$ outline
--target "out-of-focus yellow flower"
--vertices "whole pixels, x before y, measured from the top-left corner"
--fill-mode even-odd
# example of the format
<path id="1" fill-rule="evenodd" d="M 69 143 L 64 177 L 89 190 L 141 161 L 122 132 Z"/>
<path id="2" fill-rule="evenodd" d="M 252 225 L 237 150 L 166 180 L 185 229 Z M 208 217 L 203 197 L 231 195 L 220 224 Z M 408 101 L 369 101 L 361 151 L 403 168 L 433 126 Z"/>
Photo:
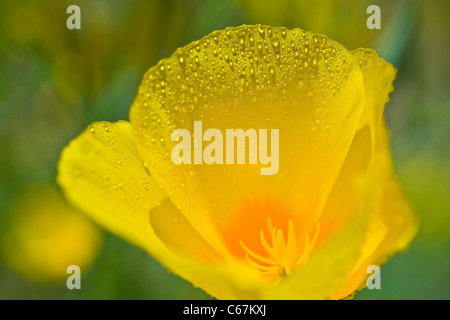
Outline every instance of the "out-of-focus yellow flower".
<path id="1" fill-rule="evenodd" d="M 53 282 L 65 279 L 69 276 L 66 272 L 69 265 L 78 265 L 83 273 L 92 264 L 102 246 L 103 240 L 103 234 L 99 228 L 66 203 L 59 190 L 54 186 L 46 185 L 27 189 L 17 196 L 14 200 L 7 224 L 3 228 L 0 238 L 1 257 L 9 267 L 27 279 L 34 281 Z"/>
<path id="2" fill-rule="evenodd" d="M 98 122 L 91 125 L 64 149 L 58 166 L 58 181 L 69 200 L 106 228 L 145 249 L 169 269 L 218 298 L 283 299 L 308 299 L 343 298 L 365 285 L 367 266 L 382 263 L 409 244 L 417 229 L 415 218 L 403 196 L 393 172 L 383 112 L 396 70 L 370 50 L 362 49 L 351 52 L 324 36 L 296 29 L 275 28 L 257 25 L 232 28 L 215 32 L 178 50 L 169 59 L 164 59 L 146 73 L 130 111 L 130 122 L 122 121 L 116 123 Z M 174 129 L 184 128 L 193 133 L 194 121 L 202 121 L 204 128 L 217 128 L 223 132 L 229 128 L 279 129 L 279 172 L 274 175 L 260 175 L 260 165 L 238 165 L 173 164 L 170 153 L 177 142 L 170 141 Z"/>

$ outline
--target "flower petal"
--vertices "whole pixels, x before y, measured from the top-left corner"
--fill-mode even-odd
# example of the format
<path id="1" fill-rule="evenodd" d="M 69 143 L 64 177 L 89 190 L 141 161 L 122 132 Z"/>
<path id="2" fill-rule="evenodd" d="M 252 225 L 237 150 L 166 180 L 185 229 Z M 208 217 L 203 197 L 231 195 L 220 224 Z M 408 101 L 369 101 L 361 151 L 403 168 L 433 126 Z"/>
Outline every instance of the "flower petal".
<path id="1" fill-rule="evenodd" d="M 393 82 L 396 75 L 397 69 L 383 59 L 378 57 L 375 51 L 370 49 L 357 49 L 352 52 L 359 65 L 363 75 L 365 92 L 365 107 L 360 121 L 359 128 L 369 125 L 372 136 L 373 155 L 384 156 L 384 159 L 374 158 L 374 161 L 387 161 L 387 165 L 391 162 L 390 157 L 387 129 L 385 123 L 383 112 L 386 104 L 389 100 L 389 93 L 393 91 Z"/>
<path id="2" fill-rule="evenodd" d="M 385 183 L 385 188 L 380 203 L 379 209 L 369 228 L 362 248 L 360 257 L 355 265 L 347 286 L 342 290 L 335 293 L 333 297 L 335 299 L 343 298 L 366 286 L 366 280 L 368 276 L 367 269 L 370 265 L 376 265 L 381 267 L 387 260 L 400 251 L 405 250 L 417 232 L 418 226 L 418 221 L 412 209 L 406 200 L 404 194 L 395 178 L 393 178 Z"/>
<path id="3" fill-rule="evenodd" d="M 348 279 L 352 276 L 355 266 L 359 263 L 361 255 L 361 249 L 366 239 L 366 235 L 378 208 L 377 204 L 381 197 L 380 177 L 369 175 L 368 170 L 371 159 L 371 136 L 370 131 L 367 126 L 357 132 L 351 146 L 329 198 L 320 218 L 321 231 L 316 245 L 307 264 L 297 269 L 293 275 L 281 281 L 278 289 L 268 293 L 280 298 L 313 299 L 325 299 L 334 298 L 336 292 L 340 292 L 348 286 Z"/>
<path id="4" fill-rule="evenodd" d="M 129 122 L 122 121 L 117 123 L 99 122 L 92 124 L 63 150 L 58 166 L 58 174 L 57 181 L 62 188 L 67 199 L 73 204 L 88 214 L 98 223 L 114 233 L 141 247 L 147 248 L 153 232 L 150 227 L 148 213 L 151 208 L 161 203 L 166 197 L 154 183 L 151 177 L 146 171 L 134 143 Z"/>
<path id="5" fill-rule="evenodd" d="M 418 220 L 407 200 L 397 179 L 394 174 L 393 165 L 389 149 L 389 135 L 385 123 L 383 114 L 384 106 L 389 99 L 388 95 L 393 89 L 392 83 L 395 77 L 396 71 L 394 67 L 377 56 L 373 50 L 367 49 L 359 49 L 352 52 L 359 62 L 364 77 L 366 97 L 366 106 L 359 126 L 369 126 L 372 137 L 372 155 L 369 171 L 383 176 L 382 189 L 379 207 L 365 239 L 360 258 L 356 264 L 348 285 L 345 289 L 335 294 L 334 298 L 342 298 L 366 286 L 365 280 L 368 276 L 366 272 L 369 265 L 380 265 L 397 252 L 405 249 L 412 240 L 418 229 Z"/>
<path id="6" fill-rule="evenodd" d="M 397 251 L 405 248 L 412 239 L 417 230 L 418 224 L 417 217 L 409 204 L 403 191 L 400 183 L 394 173 L 394 168 L 391 156 L 389 142 L 389 134 L 385 122 L 383 114 L 384 106 L 389 100 L 388 94 L 393 90 L 392 83 L 395 77 L 397 71 L 392 65 L 377 57 L 376 53 L 372 50 L 366 49 L 353 50 L 353 54 L 362 62 L 360 67 L 363 73 L 365 86 L 366 98 L 366 108 L 364 114 L 368 116 L 361 119 L 361 125 L 367 124 L 370 126 L 372 134 L 373 155 L 371 166 L 373 170 L 386 170 L 386 180 L 382 200 L 379 212 L 379 216 L 385 223 L 387 230 L 386 239 L 383 240 L 385 248 L 384 252 L 385 256 L 389 256 Z M 373 115 L 369 115 L 372 110 Z"/>
<path id="7" fill-rule="evenodd" d="M 299 291 L 304 290 L 308 282 L 302 278 L 314 277 L 307 272 L 322 272 L 321 281 L 306 288 L 312 295 L 317 289 L 322 296 L 318 295 L 313 297 L 324 298 L 323 294 L 330 294 L 328 298 L 336 299 L 343 298 L 366 285 L 367 267 L 372 264 L 381 265 L 391 256 L 407 246 L 417 231 L 417 222 L 394 176 L 388 141 L 388 136 L 383 115 L 384 106 L 388 99 L 388 95 L 393 89 L 392 84 L 396 71 L 394 67 L 378 57 L 373 50 L 360 49 L 353 52 L 363 73 L 365 86 L 365 105 L 359 127 L 321 217 L 323 231 L 319 240 L 323 245 L 317 251 L 307 266 L 299 271 L 296 279 L 286 279 L 284 286 Z M 328 250 L 341 236 L 352 232 L 352 240 L 342 247 Z M 354 231 L 348 230 L 348 224 L 357 226 Z M 329 260 L 336 262 L 333 267 L 326 265 Z M 327 240 L 333 241 L 328 245 Z M 323 283 L 322 289 L 319 283 Z"/>
<path id="8" fill-rule="evenodd" d="M 357 62 L 345 48 L 323 36 L 296 29 L 291 30 L 261 26 L 244 26 L 216 32 L 179 50 L 172 56 L 149 70 L 145 76 L 130 111 L 130 118 L 139 148 L 156 182 L 204 238 L 219 252 L 225 252 L 217 227 L 229 220 L 246 198 L 263 198 L 268 193 L 288 207 L 296 209 L 300 207 L 313 219 L 317 217 L 339 172 L 359 123 L 364 105 L 364 82 Z M 177 143 L 170 140 L 174 129 L 186 129 L 194 134 L 194 121 L 202 121 L 203 131 L 212 128 L 220 129 L 225 139 L 225 129 L 279 129 L 279 172 L 275 175 L 261 175 L 261 164 L 241 165 L 174 164 L 171 159 L 171 150 Z"/>
<path id="9" fill-rule="evenodd" d="M 63 150 L 58 166 L 58 175 L 57 180 L 69 202 L 79 208 L 107 230 L 123 238 L 144 249 L 171 271 L 198 286 L 214 296 L 225 299 L 254 297 L 258 295 L 257 288 L 263 284 L 251 269 L 238 264 L 228 263 L 204 240 L 157 186 L 147 171 L 134 142 L 130 123 L 123 121 L 115 123 L 97 122 L 92 124 Z"/>
<path id="10" fill-rule="evenodd" d="M 166 250 L 161 241 L 168 247 L 180 253 L 205 260 L 217 260 L 221 257 L 205 242 L 180 213 L 168 200 L 165 194 L 160 190 L 146 170 L 135 145 L 129 122 L 121 121 L 117 123 L 99 122 L 92 124 L 63 151 L 59 165 L 58 181 L 70 201 L 87 213 L 97 222 L 112 232 L 119 235 L 155 255 L 160 251 Z"/>

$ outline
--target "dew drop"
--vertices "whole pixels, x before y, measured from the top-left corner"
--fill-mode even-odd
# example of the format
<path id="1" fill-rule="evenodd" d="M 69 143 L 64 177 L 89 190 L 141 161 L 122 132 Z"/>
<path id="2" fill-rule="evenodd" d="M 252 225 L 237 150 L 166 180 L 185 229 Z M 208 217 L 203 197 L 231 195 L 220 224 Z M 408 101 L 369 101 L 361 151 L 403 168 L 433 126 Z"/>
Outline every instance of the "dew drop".
<path id="1" fill-rule="evenodd" d="M 271 66 L 269 66 L 269 71 L 272 76 L 275 72 L 274 68 L 271 64 Z"/>
<path id="2" fill-rule="evenodd" d="M 185 63 L 185 59 L 183 54 L 182 51 L 180 51 L 177 53 L 178 61 L 182 67 L 183 66 L 184 66 Z"/>
<path id="3" fill-rule="evenodd" d="M 277 51 L 279 48 L 279 42 L 280 44 L 278 37 L 274 37 L 273 39 L 272 37 L 272 44 L 275 50 Z"/>
<path id="4" fill-rule="evenodd" d="M 260 37 L 264 38 L 265 34 L 265 29 L 262 25 L 258 25 L 257 30 L 258 28 L 258 32 L 260 36 Z"/>

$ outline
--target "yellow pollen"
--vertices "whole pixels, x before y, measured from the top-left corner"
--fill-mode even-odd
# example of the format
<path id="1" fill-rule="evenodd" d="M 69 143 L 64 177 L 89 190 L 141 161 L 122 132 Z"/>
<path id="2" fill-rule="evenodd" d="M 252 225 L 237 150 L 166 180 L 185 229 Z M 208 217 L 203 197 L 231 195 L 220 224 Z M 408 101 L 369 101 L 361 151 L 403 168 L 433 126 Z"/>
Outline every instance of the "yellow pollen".
<path id="1" fill-rule="evenodd" d="M 267 219 L 267 226 L 269 233 L 270 245 L 267 240 L 263 230 L 260 231 L 260 237 L 261 243 L 267 255 L 263 256 L 254 252 L 250 249 L 240 239 L 240 243 L 246 254 L 246 258 L 249 263 L 263 273 L 263 275 L 274 276 L 279 276 L 288 275 L 292 273 L 295 267 L 299 266 L 307 262 L 310 254 L 317 240 L 320 229 L 320 225 L 318 224 L 311 240 L 307 233 L 303 250 L 300 250 L 296 237 L 294 227 L 292 220 L 288 220 L 288 229 L 287 240 L 285 240 L 282 230 L 273 226 L 270 218 Z"/>

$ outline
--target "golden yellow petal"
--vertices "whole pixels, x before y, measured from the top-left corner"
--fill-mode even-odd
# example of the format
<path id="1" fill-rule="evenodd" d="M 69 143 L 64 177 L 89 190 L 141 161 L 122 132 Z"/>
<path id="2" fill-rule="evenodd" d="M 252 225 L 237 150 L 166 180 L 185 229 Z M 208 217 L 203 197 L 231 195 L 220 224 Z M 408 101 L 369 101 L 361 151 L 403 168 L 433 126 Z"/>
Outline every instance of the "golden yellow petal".
<path id="1" fill-rule="evenodd" d="M 164 59 L 146 73 L 130 111 L 130 119 L 139 149 L 148 166 L 153 178 L 196 229 L 213 247 L 224 255 L 226 251 L 217 228 L 229 220 L 246 199 L 264 198 L 267 194 L 295 211 L 303 211 L 311 217 L 317 217 L 326 200 L 346 155 L 359 124 L 364 104 L 364 82 L 357 62 L 345 48 L 324 36 L 296 29 L 291 30 L 261 26 L 243 26 L 215 32 L 178 50 L 169 59 Z M 194 134 L 194 121 L 202 121 L 202 131 L 212 128 L 220 130 L 225 138 L 225 129 L 279 129 L 279 172 L 274 175 L 261 175 L 261 164 L 174 164 L 171 159 L 171 150 L 178 142 L 171 141 L 171 134 L 176 129 L 186 129 Z"/>
<path id="2" fill-rule="evenodd" d="M 254 297 L 258 294 L 256 288 L 262 283 L 252 270 L 237 264 L 227 264 L 219 254 L 200 236 L 186 219 L 160 190 L 147 171 L 135 145 L 130 123 L 123 121 L 115 123 L 97 122 L 92 124 L 63 150 L 58 166 L 58 175 L 57 180 L 69 202 L 79 208 L 95 221 L 109 231 L 144 249 L 172 272 L 179 275 L 213 295 L 225 299 Z"/>
<path id="3" fill-rule="evenodd" d="M 336 299 L 343 298 L 351 294 L 356 290 L 366 285 L 368 266 L 373 264 L 381 266 L 390 257 L 407 246 L 417 231 L 417 221 L 408 204 L 394 175 L 388 141 L 388 135 L 383 116 L 383 110 L 389 94 L 393 89 L 392 84 L 396 71 L 394 67 L 378 57 L 373 50 L 361 49 L 353 52 L 363 73 L 365 86 L 365 105 L 359 127 L 321 217 L 322 232 L 319 241 L 323 243 L 323 247 L 319 247 L 308 266 L 298 272 L 300 278 L 293 280 L 286 279 L 286 286 L 299 289 L 309 282 L 304 279 L 298 284 L 304 273 L 317 262 L 316 271 L 323 273 L 322 279 L 324 286 L 316 297 Z M 350 241 L 343 247 L 327 251 L 327 241 L 336 242 L 336 238 L 342 237 L 342 233 L 349 233 L 348 226 L 354 224 L 359 220 L 358 227 L 353 231 L 354 241 Z M 340 262 L 327 271 L 327 260 Z M 316 286 L 312 283 L 309 291 L 317 290 L 321 285 Z M 320 261 L 320 256 L 324 250 L 328 254 L 323 256 L 323 262 Z M 329 290 L 329 283 L 335 290 Z"/>
<path id="4" fill-rule="evenodd" d="M 89 215 L 97 222 L 108 230 L 153 253 L 161 246 L 161 240 L 169 247 L 174 249 L 178 252 L 197 257 L 204 255 L 206 259 L 219 259 L 218 255 L 195 231 L 191 226 L 160 190 L 146 170 L 134 143 L 129 122 L 122 121 L 117 123 L 99 122 L 92 124 L 63 151 L 58 168 L 58 181 L 70 201 Z M 160 212 L 159 207 L 164 207 L 164 217 Z M 158 239 L 154 233 L 161 235 Z M 184 237 L 175 237 L 180 234 Z"/>
<path id="5" fill-rule="evenodd" d="M 352 275 L 361 258 L 361 251 L 377 211 L 381 196 L 382 185 L 378 182 L 383 181 L 380 176 L 370 174 L 368 170 L 371 159 L 371 135 L 367 126 L 357 132 L 326 205 L 320 217 L 320 226 L 321 230 L 316 244 L 307 263 L 296 270 L 293 275 L 282 280 L 277 288 L 270 293 L 267 293 L 269 298 L 276 294 L 275 298 L 286 299 L 324 299 L 335 298 L 336 292 L 340 292 L 348 286 L 349 279 Z"/>
<path id="6" fill-rule="evenodd" d="M 372 158 L 369 165 L 369 172 L 383 176 L 381 184 L 382 190 L 377 212 L 372 221 L 361 249 L 361 256 L 356 264 L 348 285 L 345 289 L 335 294 L 333 298 L 342 298 L 365 286 L 367 277 L 367 267 L 374 264 L 380 266 L 396 253 L 407 248 L 417 231 L 418 225 L 417 217 L 410 206 L 398 180 L 393 172 L 393 166 L 389 148 L 388 134 L 383 115 L 384 106 L 389 100 L 388 95 L 393 89 L 392 83 L 395 77 L 396 71 L 394 67 L 377 56 L 373 50 L 365 49 L 359 49 L 352 52 L 359 62 L 364 77 L 366 96 L 366 106 L 359 126 L 365 126 L 370 128 L 371 134 Z"/>
<path id="7" fill-rule="evenodd" d="M 375 51 L 370 49 L 357 49 L 352 52 L 359 65 L 363 75 L 365 92 L 365 106 L 360 121 L 359 128 L 369 125 L 372 136 L 372 144 L 374 161 L 385 161 L 387 166 L 391 161 L 388 140 L 388 135 L 385 123 L 383 112 L 386 104 L 389 100 L 389 93 L 393 91 L 393 82 L 396 75 L 397 69 L 383 59 L 378 57 Z"/>
<path id="8" fill-rule="evenodd" d="M 58 174 L 57 181 L 62 188 L 67 199 L 77 207 L 88 214 L 98 223 L 114 233 L 141 247 L 147 247 L 151 234 L 148 212 L 153 207 L 161 203 L 166 197 L 153 182 L 150 176 L 145 170 L 144 165 L 135 146 L 129 123 L 122 121 L 117 123 L 99 122 L 92 124 L 66 147 L 63 151 L 58 166 Z"/>
<path id="9" fill-rule="evenodd" d="M 374 155 L 371 165 L 373 171 L 380 171 L 386 164 L 386 181 L 384 185 L 384 190 L 379 212 L 380 219 L 384 220 L 387 230 L 387 234 L 383 242 L 386 247 L 384 251 L 384 260 L 397 251 L 405 248 L 412 239 L 416 232 L 418 227 L 418 218 L 409 204 L 401 185 L 394 173 L 389 144 L 389 134 L 385 123 L 383 114 L 384 106 L 389 100 L 388 94 L 393 90 L 392 81 L 393 83 L 397 70 L 391 65 L 378 57 L 373 50 L 361 49 L 353 52 L 356 58 L 362 61 L 360 68 L 363 72 L 366 95 L 366 110 L 365 114 L 369 114 L 370 110 L 375 110 L 373 117 L 361 118 L 361 125 L 367 124 L 371 127 L 373 143 L 373 151 Z"/>
<path id="10" fill-rule="evenodd" d="M 369 265 L 376 265 L 380 267 L 390 258 L 395 254 L 406 249 L 417 232 L 418 226 L 418 220 L 406 198 L 397 180 L 393 177 L 383 185 L 384 189 L 377 213 L 372 222 L 369 228 L 361 250 L 361 255 L 353 270 L 347 286 L 342 290 L 335 293 L 333 299 L 339 299 L 348 296 L 357 290 L 365 287 L 367 278 L 371 275 L 367 273 Z"/>

